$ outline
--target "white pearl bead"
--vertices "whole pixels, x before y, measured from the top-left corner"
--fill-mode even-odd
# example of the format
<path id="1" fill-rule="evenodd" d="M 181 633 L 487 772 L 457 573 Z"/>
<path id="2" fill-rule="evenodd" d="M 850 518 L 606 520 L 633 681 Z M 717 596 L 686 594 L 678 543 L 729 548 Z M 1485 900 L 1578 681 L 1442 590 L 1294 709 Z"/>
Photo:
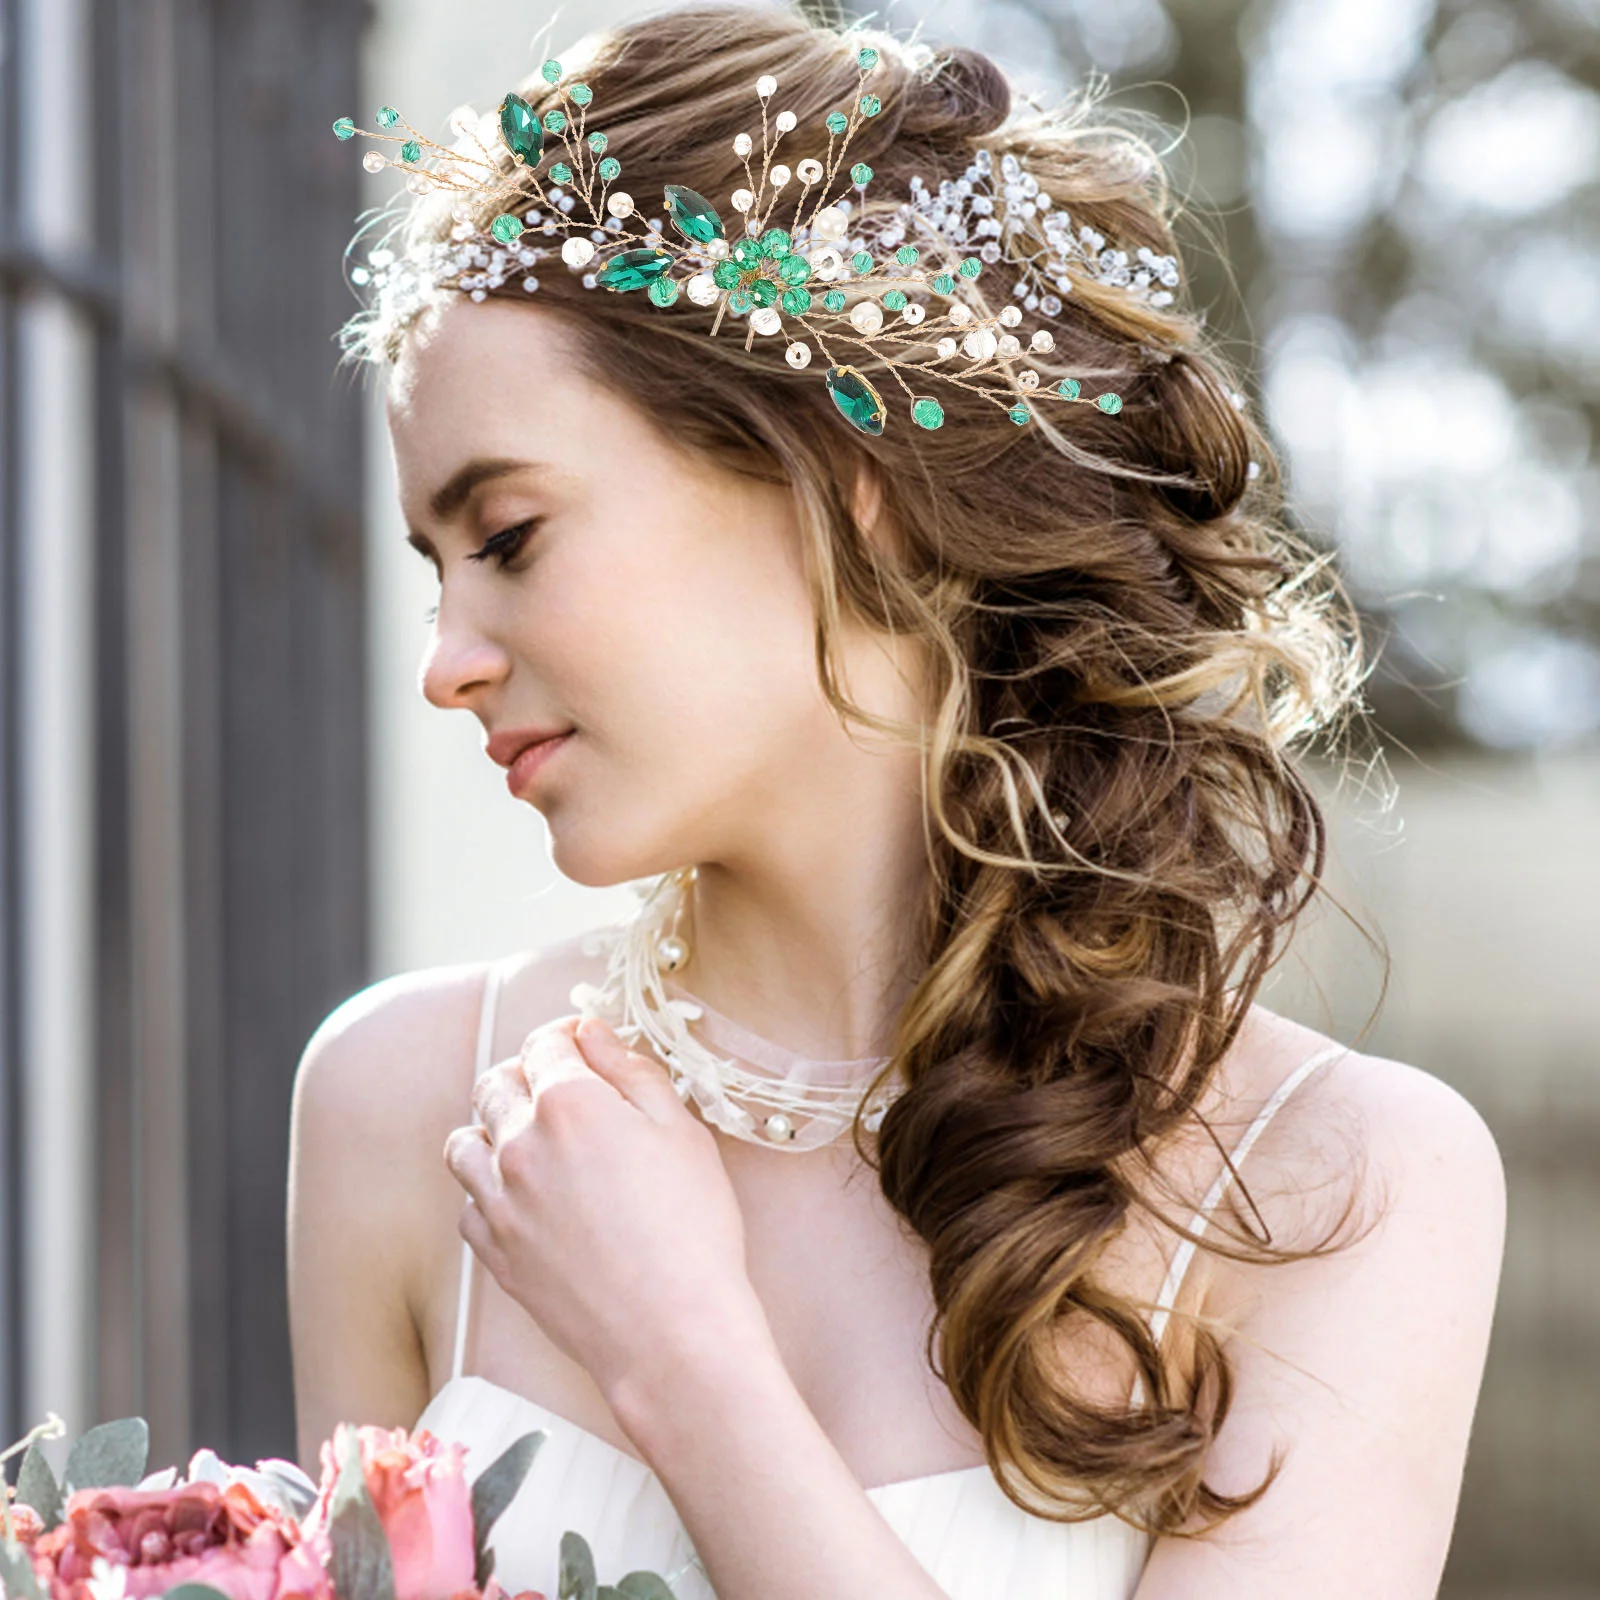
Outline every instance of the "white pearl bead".
<path id="1" fill-rule="evenodd" d="M 808 366 L 811 359 L 811 352 L 808 344 L 798 341 L 790 344 L 786 350 L 786 359 L 791 368 L 802 369 Z"/>
<path id="2" fill-rule="evenodd" d="M 785 133 L 793 130 L 797 124 L 797 118 L 794 112 L 786 110 L 776 114 L 776 127 L 779 132 Z"/>
<path id="3" fill-rule="evenodd" d="M 882 309 L 875 301 L 861 301 L 849 312 L 849 320 L 858 331 L 867 334 L 874 334 L 881 329 L 883 321 Z"/>
<path id="4" fill-rule="evenodd" d="M 1030 340 L 1030 348 L 1036 352 L 1047 353 L 1054 349 L 1055 341 L 1051 330 L 1040 328 L 1034 331 Z"/>
<path id="5" fill-rule="evenodd" d="M 387 164 L 382 154 L 377 151 L 368 151 L 363 158 L 363 165 L 366 171 L 374 174 L 381 171 Z"/>
<path id="6" fill-rule="evenodd" d="M 998 342 L 998 351 L 1003 356 L 1013 356 L 1020 353 L 1021 347 L 1020 342 L 1014 335 L 1006 334 L 999 337 Z"/>
<path id="7" fill-rule="evenodd" d="M 936 344 L 936 354 L 941 359 L 950 359 L 956 354 L 958 348 L 956 340 L 950 337 L 943 337 Z"/>
<path id="8" fill-rule="evenodd" d="M 612 217 L 621 219 L 631 215 L 634 209 L 634 201 L 628 193 L 621 191 L 615 191 L 607 198 L 607 210 Z"/>
<path id="9" fill-rule="evenodd" d="M 791 175 L 789 167 L 783 164 L 775 164 L 770 170 L 768 177 L 770 184 L 775 190 L 780 189 L 789 182 Z"/>
<path id="10" fill-rule="evenodd" d="M 762 74 L 756 81 L 756 93 L 761 100 L 766 101 L 777 89 L 777 79 L 771 74 Z"/>
<path id="11" fill-rule="evenodd" d="M 720 260 L 728 256 L 729 248 L 727 240 L 723 237 L 718 236 L 706 242 L 703 248 L 707 257 L 714 260 Z"/>
<path id="12" fill-rule="evenodd" d="M 774 1113 L 766 1119 L 764 1130 L 768 1138 L 775 1143 L 787 1142 L 794 1137 L 793 1124 L 787 1116 L 781 1113 Z"/>
<path id="13" fill-rule="evenodd" d="M 721 292 L 710 275 L 706 273 L 700 273 L 691 278 L 686 287 L 686 292 L 690 300 L 697 305 L 705 306 L 715 303 Z"/>
<path id="14" fill-rule="evenodd" d="M 662 938 L 657 945 L 657 957 L 660 964 L 666 971 L 675 971 L 685 963 L 688 957 L 688 949 L 686 943 L 680 938 L 674 935 L 669 935 Z"/>
<path id="15" fill-rule="evenodd" d="M 995 354 L 997 346 L 996 337 L 992 330 L 984 325 L 973 329 L 963 338 L 962 351 L 974 361 L 987 359 Z"/>
<path id="16" fill-rule="evenodd" d="M 973 314 L 970 307 L 963 302 L 957 301 L 950 305 L 947 315 L 951 324 L 957 326 L 964 326 L 972 320 Z"/>
<path id="17" fill-rule="evenodd" d="M 734 190 L 729 200 L 733 209 L 741 213 L 748 213 L 754 202 L 754 196 L 751 190 L 742 187 Z"/>
<path id="18" fill-rule="evenodd" d="M 585 237 L 575 236 L 567 239 L 562 245 L 561 254 L 564 263 L 572 268 L 580 268 L 588 264 L 595 254 L 594 244 Z"/>
<path id="19" fill-rule="evenodd" d="M 747 132 L 741 132 L 735 136 L 733 143 L 734 154 L 742 159 L 750 154 L 752 149 L 752 138 Z"/>
<path id="20" fill-rule="evenodd" d="M 848 226 L 846 215 L 841 209 L 835 206 L 824 207 L 817 213 L 812 223 L 812 236 L 820 240 L 832 240 L 842 238 Z"/>

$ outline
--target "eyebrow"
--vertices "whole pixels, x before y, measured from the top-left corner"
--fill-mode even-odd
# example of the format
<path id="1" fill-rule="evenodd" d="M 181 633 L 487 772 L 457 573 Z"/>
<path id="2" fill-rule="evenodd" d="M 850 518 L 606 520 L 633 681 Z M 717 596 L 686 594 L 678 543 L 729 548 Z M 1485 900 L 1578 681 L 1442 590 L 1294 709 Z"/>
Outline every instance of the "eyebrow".
<path id="1" fill-rule="evenodd" d="M 454 472 L 449 479 L 434 492 L 429 503 L 430 516 L 437 521 L 446 521 L 457 514 L 480 485 L 519 471 L 545 469 L 546 463 L 510 458 L 480 458 L 470 459 Z"/>

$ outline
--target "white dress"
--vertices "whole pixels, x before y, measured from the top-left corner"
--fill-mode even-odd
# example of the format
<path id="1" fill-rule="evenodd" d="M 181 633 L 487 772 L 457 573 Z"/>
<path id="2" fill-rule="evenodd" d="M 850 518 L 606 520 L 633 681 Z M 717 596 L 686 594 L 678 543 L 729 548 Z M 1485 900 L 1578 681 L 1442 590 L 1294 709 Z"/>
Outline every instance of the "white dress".
<path id="1" fill-rule="evenodd" d="M 466 1446 L 469 1479 L 481 1472 L 515 1439 L 534 1428 L 547 1432 L 521 1489 L 490 1535 L 497 1581 L 512 1594 L 531 1589 L 555 1600 L 560 1536 L 569 1528 L 583 1535 L 594 1552 L 599 1581 L 614 1584 L 629 1571 L 643 1567 L 667 1578 L 679 1600 L 716 1600 L 684 1528 L 660 1480 L 642 1461 L 532 1400 L 462 1370 L 474 1257 L 464 1244 L 452 1375 L 434 1395 L 414 1426 Z M 1149 1536 L 1110 1515 L 1070 1525 L 1032 1516 L 1007 1499 L 984 1464 L 867 1488 L 866 1492 L 884 1518 L 951 1600 L 1130 1600 L 1149 1553 Z M 1277 1109 L 1315 1069 L 1344 1051 L 1336 1045 L 1307 1059 L 1279 1085 L 1233 1152 L 1233 1165 L 1241 1161 Z M 1175 1253 L 1150 1324 L 1159 1339 L 1195 1247 L 1186 1239 Z M 485 983 L 475 1071 L 488 1068 L 502 966 L 493 966 Z M 720 1027 L 725 1049 L 737 1039 L 753 1046 L 757 1038 L 707 1007 L 701 1032 L 715 1047 Z M 1194 1228 L 1202 1231 L 1232 1179 L 1225 1166 L 1196 1216 Z"/>

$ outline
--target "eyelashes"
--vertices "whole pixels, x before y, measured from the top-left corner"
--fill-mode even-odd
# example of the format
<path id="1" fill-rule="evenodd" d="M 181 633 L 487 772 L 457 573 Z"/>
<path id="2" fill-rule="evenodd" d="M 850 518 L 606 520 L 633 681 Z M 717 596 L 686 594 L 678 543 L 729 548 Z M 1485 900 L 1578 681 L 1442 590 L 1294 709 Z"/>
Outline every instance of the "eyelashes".
<path id="1" fill-rule="evenodd" d="M 491 535 L 477 551 L 469 553 L 466 559 L 480 563 L 491 559 L 495 561 L 499 570 L 504 570 L 519 554 L 533 533 L 543 521 L 543 517 L 533 517 Z M 423 620 L 430 625 L 438 619 L 438 605 L 433 605 L 424 612 Z"/>

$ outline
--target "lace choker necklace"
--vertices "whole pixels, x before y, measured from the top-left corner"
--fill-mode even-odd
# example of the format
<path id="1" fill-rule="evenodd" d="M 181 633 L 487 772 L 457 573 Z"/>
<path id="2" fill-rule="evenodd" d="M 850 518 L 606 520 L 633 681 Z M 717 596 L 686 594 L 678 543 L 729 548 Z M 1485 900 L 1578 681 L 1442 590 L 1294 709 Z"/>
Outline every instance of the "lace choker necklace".
<path id="1" fill-rule="evenodd" d="M 735 1137 L 799 1153 L 831 1143 L 849 1129 L 864 1101 L 863 1127 L 875 1132 L 899 1088 L 887 1081 L 869 1096 L 872 1080 L 889 1057 L 828 1061 L 803 1057 L 767 1041 L 688 993 L 665 975 L 684 966 L 690 950 L 677 929 L 695 868 L 681 868 L 636 886 L 643 902 L 634 915 L 592 937 L 585 951 L 596 954 L 609 943 L 608 971 L 602 985 L 581 982 L 571 989 L 570 1001 L 579 1014 L 605 1019 L 630 1047 L 644 1041 L 664 1063 L 681 1099 L 693 1099 L 706 1121 Z M 688 1031 L 689 1022 L 698 1022 L 705 1041 L 741 1057 L 737 1060 L 713 1051 Z"/>

